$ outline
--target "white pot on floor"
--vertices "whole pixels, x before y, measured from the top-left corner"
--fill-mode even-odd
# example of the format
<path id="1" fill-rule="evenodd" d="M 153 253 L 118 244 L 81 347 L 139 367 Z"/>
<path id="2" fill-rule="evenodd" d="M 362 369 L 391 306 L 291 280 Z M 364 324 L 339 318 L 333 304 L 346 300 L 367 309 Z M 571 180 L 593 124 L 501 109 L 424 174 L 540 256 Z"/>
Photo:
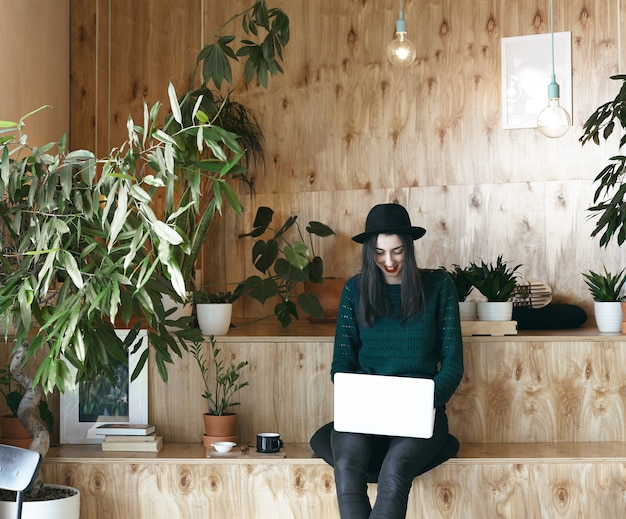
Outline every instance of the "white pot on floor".
<path id="1" fill-rule="evenodd" d="M 45 485 L 45 487 L 58 488 L 70 488 L 75 491 L 74 495 L 65 498 L 40 501 L 24 501 L 22 508 L 22 519 L 79 519 L 80 515 L 80 492 L 76 489 L 72 487 L 66 487 L 59 485 Z M 0 518 L 7 518 L 16 517 L 16 503 L 12 502 L 0 501 Z"/>

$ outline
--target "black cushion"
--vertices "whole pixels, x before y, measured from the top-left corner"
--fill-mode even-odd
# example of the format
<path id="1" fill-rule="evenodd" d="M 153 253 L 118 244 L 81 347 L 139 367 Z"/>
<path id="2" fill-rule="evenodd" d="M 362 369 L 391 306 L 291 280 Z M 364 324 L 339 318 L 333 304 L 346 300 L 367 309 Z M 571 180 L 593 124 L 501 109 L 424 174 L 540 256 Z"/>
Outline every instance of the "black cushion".
<path id="1" fill-rule="evenodd" d="M 517 323 L 518 330 L 540 330 L 563 329 L 570 329 L 579 327 L 587 321 L 587 313 L 579 306 L 568 304 L 551 303 L 542 308 L 521 307 L 514 307 L 512 317 Z"/>
<path id="2" fill-rule="evenodd" d="M 314 452 L 331 466 L 334 466 L 334 462 L 330 440 L 331 433 L 335 422 L 329 422 L 315 432 L 310 441 L 310 445 Z M 418 476 L 432 469 L 456 455 L 459 449 L 459 441 L 454 437 L 450 433 L 442 449 L 416 476 Z M 381 468 L 385 452 L 376 452 L 370 461 L 368 469 L 368 483 L 377 483 L 379 473 Z"/>

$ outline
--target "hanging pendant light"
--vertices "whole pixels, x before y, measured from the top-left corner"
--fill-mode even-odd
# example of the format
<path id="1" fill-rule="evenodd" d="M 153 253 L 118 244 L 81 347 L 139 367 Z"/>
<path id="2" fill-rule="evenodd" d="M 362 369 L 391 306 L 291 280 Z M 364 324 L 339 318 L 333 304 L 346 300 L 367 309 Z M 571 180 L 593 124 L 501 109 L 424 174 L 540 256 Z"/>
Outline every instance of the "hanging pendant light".
<path id="1" fill-rule="evenodd" d="M 571 123 L 570 117 L 568 113 L 564 108 L 560 106 L 560 86 L 556 83 L 555 72 L 554 44 L 553 0 L 550 0 L 551 39 L 552 53 L 552 71 L 551 82 L 548 86 L 548 106 L 543 109 L 538 115 L 537 124 L 538 128 L 544 136 L 551 138 L 556 138 L 560 137 L 566 133 Z"/>
<path id="2" fill-rule="evenodd" d="M 400 7 L 399 16 L 396 22 L 395 35 L 395 39 L 387 46 L 387 56 L 389 60 L 393 65 L 402 67 L 407 66 L 414 62 L 416 55 L 416 50 L 415 46 L 406 36 L 406 23 L 404 19 L 402 7 L 402 0 L 400 0 Z"/>

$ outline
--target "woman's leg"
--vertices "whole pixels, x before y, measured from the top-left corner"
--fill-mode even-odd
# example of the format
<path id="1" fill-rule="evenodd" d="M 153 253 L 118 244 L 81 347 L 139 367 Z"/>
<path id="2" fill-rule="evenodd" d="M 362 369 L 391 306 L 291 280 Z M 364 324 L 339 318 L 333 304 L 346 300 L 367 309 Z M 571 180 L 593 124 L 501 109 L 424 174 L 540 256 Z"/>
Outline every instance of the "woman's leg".
<path id="1" fill-rule="evenodd" d="M 448 435 L 448 425 L 444 407 L 437 410 L 433 436 L 429 439 L 401 438 L 391 438 L 388 451 L 382 465 L 378 480 L 377 495 L 376 502 L 369 519 L 401 519 L 405 518 L 409 493 L 414 478 L 440 451 L 446 442 Z"/>
<path id="2" fill-rule="evenodd" d="M 368 435 L 352 433 L 338 432 L 333 429 L 331 436 L 331 444 L 334 461 L 335 484 L 340 515 L 341 519 L 369 519 L 371 507 L 367 493 L 367 470 L 371 452 L 373 439 Z"/>

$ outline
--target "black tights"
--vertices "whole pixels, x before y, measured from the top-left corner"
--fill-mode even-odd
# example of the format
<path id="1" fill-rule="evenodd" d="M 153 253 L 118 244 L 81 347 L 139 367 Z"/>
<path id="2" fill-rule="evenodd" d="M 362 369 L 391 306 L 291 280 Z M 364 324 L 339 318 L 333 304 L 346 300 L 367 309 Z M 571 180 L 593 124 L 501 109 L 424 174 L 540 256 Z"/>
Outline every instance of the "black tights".
<path id="1" fill-rule="evenodd" d="M 403 519 L 406 514 L 408 498 L 413 480 L 443 448 L 448 436 L 448 425 L 444 407 L 437 410 L 433 436 L 429 439 L 421 439 L 398 437 L 387 437 L 332 431 L 331 442 L 334 459 L 336 489 L 341 519 Z M 375 504 L 372 509 L 367 494 L 367 469 L 372 456 L 380 455 L 381 451 L 386 451 L 378 477 L 377 496 Z"/>

